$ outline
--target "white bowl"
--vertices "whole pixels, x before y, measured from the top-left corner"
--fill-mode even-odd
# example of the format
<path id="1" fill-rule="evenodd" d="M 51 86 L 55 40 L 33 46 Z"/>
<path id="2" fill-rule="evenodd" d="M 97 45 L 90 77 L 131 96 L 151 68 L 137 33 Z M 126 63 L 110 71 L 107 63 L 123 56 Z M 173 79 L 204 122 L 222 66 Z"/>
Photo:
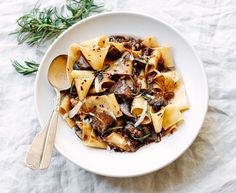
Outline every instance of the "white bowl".
<path id="1" fill-rule="evenodd" d="M 117 177 L 126 177 L 142 175 L 162 168 L 175 160 L 191 145 L 198 134 L 204 120 L 208 105 L 208 92 L 206 76 L 202 64 L 193 47 L 189 45 L 179 32 L 165 23 L 151 17 L 134 13 L 120 12 L 115 13 L 106 13 L 87 18 L 71 27 L 59 36 L 50 47 L 46 53 L 43 59 L 36 77 L 36 87 L 35 92 L 38 115 L 41 126 L 44 126 L 53 108 L 53 98 L 55 94 L 47 81 L 47 73 L 48 67 L 53 58 L 61 54 L 66 54 L 70 45 L 102 35 L 121 34 L 142 37 L 154 35 L 161 45 L 169 45 L 173 47 L 173 54 L 177 70 L 183 77 L 190 105 L 190 109 L 184 113 L 185 121 L 172 136 L 164 137 L 160 143 L 153 143 L 145 146 L 134 153 L 120 153 L 86 147 L 70 128 L 66 124 L 60 117 L 59 120 L 55 144 L 56 149 L 63 155 L 79 166 L 87 170 L 101 175 Z"/>

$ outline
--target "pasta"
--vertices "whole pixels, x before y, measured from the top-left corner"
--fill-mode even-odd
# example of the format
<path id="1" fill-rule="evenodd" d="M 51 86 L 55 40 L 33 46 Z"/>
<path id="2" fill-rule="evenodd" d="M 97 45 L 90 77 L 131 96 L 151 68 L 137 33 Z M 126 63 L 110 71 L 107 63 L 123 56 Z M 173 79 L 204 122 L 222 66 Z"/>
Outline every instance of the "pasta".
<path id="1" fill-rule="evenodd" d="M 87 94 L 94 79 L 94 77 L 89 77 L 91 78 L 79 78 L 75 79 L 75 85 L 78 95 L 79 100 L 81 101 L 86 98 Z"/>
<path id="2" fill-rule="evenodd" d="M 174 105 L 170 104 L 165 107 L 163 117 L 163 121 L 162 126 L 164 130 L 166 130 L 174 125 L 175 125 L 184 119 L 183 118 L 183 117 L 181 113 L 177 107 Z"/>
<path id="3" fill-rule="evenodd" d="M 90 48 L 98 46 L 102 48 L 104 48 L 107 44 L 108 37 L 106 36 L 103 36 L 99 37 L 86 41 L 80 43 L 80 45 L 84 47 L 88 47 Z"/>
<path id="4" fill-rule="evenodd" d="M 72 83 L 73 78 L 71 73 L 73 70 L 74 63 L 79 59 L 81 55 L 80 46 L 77 44 L 72 44 L 69 49 L 68 53 L 67 66 L 67 76 L 70 83 Z"/>
<path id="5" fill-rule="evenodd" d="M 105 75 L 105 74 L 101 76 L 97 76 L 96 78 L 98 78 L 93 82 L 95 83 L 93 87 L 90 90 L 89 94 L 103 93 L 101 92 L 103 92 L 110 87 L 116 82 L 114 81 L 111 79 L 110 79 L 109 75 Z"/>
<path id="6" fill-rule="evenodd" d="M 132 147 L 131 148 L 128 144 L 128 139 L 123 136 L 122 135 L 118 133 L 113 132 L 105 138 L 105 141 L 112 144 L 113 145 L 118 147 L 122 149 L 122 150 L 129 151 L 130 151 Z"/>
<path id="7" fill-rule="evenodd" d="M 96 47 L 86 47 L 80 46 L 81 52 L 91 66 L 94 70 L 101 70 L 103 68 L 103 64 L 109 48 L 109 46 L 104 48 Z"/>
<path id="8" fill-rule="evenodd" d="M 144 145 L 153 142 L 159 142 L 163 136 L 172 134 L 184 120 L 182 112 L 189 108 L 188 102 L 183 80 L 175 69 L 173 57 L 169 46 L 160 46 L 157 42 L 155 37 L 151 36 L 141 39 L 125 36 L 102 36 L 76 44 L 71 45 L 68 52 L 67 69 L 67 76 L 72 88 L 63 92 L 59 112 L 62 117 L 68 124 L 71 128 L 75 128 L 76 134 L 79 130 L 82 135 L 78 135 L 86 146 L 103 149 L 111 149 L 117 151 L 121 151 L 134 152 Z"/>
<path id="9" fill-rule="evenodd" d="M 124 43 L 110 42 L 109 41 L 109 45 L 112 46 L 113 46 L 121 52 L 123 52 L 125 50 Z"/>
<path id="10" fill-rule="evenodd" d="M 147 47 L 154 48 L 158 47 L 158 44 L 155 37 L 154 36 L 150 36 L 148 37 L 143 39 L 142 44 L 146 46 Z"/>
<path id="11" fill-rule="evenodd" d="M 140 113 L 142 113 L 145 100 L 142 96 L 137 96 L 133 99 L 132 103 L 131 112 L 132 114 L 138 116 L 142 114 Z"/>
<path id="12" fill-rule="evenodd" d="M 171 51 L 169 46 L 165 46 L 163 47 L 159 47 L 158 50 L 160 51 L 162 59 L 163 59 L 164 65 L 166 67 L 174 67 L 173 57 L 172 56 Z"/>
<path id="13" fill-rule="evenodd" d="M 105 148 L 107 147 L 106 143 L 102 142 L 97 139 L 95 134 L 90 124 L 85 122 L 76 122 L 76 123 L 78 126 L 82 131 L 82 138 L 86 146 L 94 147 L 99 148 Z"/>
<path id="14" fill-rule="evenodd" d="M 93 71 L 83 70 L 73 70 L 72 72 L 71 70 L 71 75 L 72 79 L 81 78 L 90 78 L 95 77 Z"/>
<path id="15" fill-rule="evenodd" d="M 146 90 L 147 89 L 147 85 L 146 80 L 144 73 L 144 71 L 143 69 L 140 73 L 139 77 L 137 79 L 137 83 L 140 84 L 140 89 L 142 90 Z"/>
<path id="16" fill-rule="evenodd" d="M 158 62 L 160 58 L 160 56 L 161 56 L 159 51 L 157 49 L 153 49 L 152 54 L 151 53 L 149 60 L 148 58 L 147 65 L 145 67 L 145 75 L 154 71 L 157 69 Z"/>
<path id="17" fill-rule="evenodd" d="M 59 110 L 59 113 L 71 128 L 75 126 L 75 124 L 76 124 L 74 120 L 68 117 L 68 114 L 71 108 L 70 102 L 70 98 L 67 94 L 66 96 L 64 96 L 61 102 Z"/>
<path id="18" fill-rule="evenodd" d="M 156 133 L 160 133 L 162 129 L 163 119 L 163 115 L 164 109 L 163 107 L 160 111 L 156 112 L 154 110 L 154 113 L 152 108 L 151 111 L 152 112 L 150 112 L 153 125 Z"/>
<path id="19" fill-rule="evenodd" d="M 124 52 L 124 54 L 119 59 L 114 61 L 110 63 L 110 65 L 107 70 L 104 71 L 108 74 L 115 75 L 113 74 L 128 75 L 132 75 L 132 60 L 130 60 L 130 58 L 132 55 L 128 52 Z"/>
<path id="20" fill-rule="evenodd" d="M 181 80 L 177 83 L 176 87 L 175 91 L 174 89 L 175 97 L 170 100 L 170 103 L 174 104 L 175 106 L 179 108 L 180 111 L 183 111 L 188 109 L 189 107 L 186 95 L 185 89 L 183 83 L 183 81 Z"/>

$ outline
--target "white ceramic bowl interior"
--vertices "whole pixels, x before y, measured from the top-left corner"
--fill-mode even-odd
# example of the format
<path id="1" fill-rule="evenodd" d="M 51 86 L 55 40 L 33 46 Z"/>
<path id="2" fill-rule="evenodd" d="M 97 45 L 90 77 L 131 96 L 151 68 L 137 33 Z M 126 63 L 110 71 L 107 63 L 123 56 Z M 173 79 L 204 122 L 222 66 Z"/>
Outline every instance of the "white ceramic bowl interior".
<path id="1" fill-rule="evenodd" d="M 177 71 L 181 73 L 185 84 L 188 98 L 190 105 L 190 109 L 184 113 L 185 121 L 172 136 L 164 137 L 160 143 L 154 143 L 145 146 L 134 153 L 120 153 L 86 147 L 75 134 L 73 130 L 69 128 L 63 120 L 59 118 L 57 134 L 55 142 L 55 146 L 60 153 L 79 166 L 89 171 L 106 176 L 121 177 L 135 176 L 145 174 L 159 169 L 174 161 L 190 146 L 198 134 L 201 127 L 207 110 L 208 102 L 208 91 L 206 77 L 202 64 L 194 50 L 177 31 L 165 23 L 151 17 L 133 13 L 126 13 L 112 13 L 102 14 L 88 18 L 76 24 L 64 32 L 51 46 L 46 53 L 43 59 L 37 74 L 35 92 L 38 115 L 41 126 L 45 124 L 52 110 L 54 93 L 47 80 L 47 73 L 48 67 L 53 58 L 61 54 L 67 54 L 69 46 L 73 43 L 78 43 L 104 34 L 107 35 L 115 34 L 142 37 L 154 35 L 161 45 L 169 45 L 173 47 L 172 49 Z"/>

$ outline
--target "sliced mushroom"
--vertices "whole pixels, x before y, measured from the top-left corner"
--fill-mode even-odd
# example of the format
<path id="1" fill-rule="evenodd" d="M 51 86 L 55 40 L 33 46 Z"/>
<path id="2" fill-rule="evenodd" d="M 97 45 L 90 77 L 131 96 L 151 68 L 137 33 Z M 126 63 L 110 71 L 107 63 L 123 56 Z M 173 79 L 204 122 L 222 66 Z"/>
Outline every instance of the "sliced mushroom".
<path id="1" fill-rule="evenodd" d="M 114 93 L 116 96 L 124 98 L 132 98 L 136 96 L 137 95 L 136 92 L 137 94 L 138 85 L 137 85 L 130 79 L 126 77 L 121 77 L 118 81 L 118 82 L 113 85 L 110 91 L 110 93 Z"/>
<path id="2" fill-rule="evenodd" d="M 116 60 L 121 57 L 122 53 L 114 46 L 113 45 L 111 46 L 110 47 L 108 51 L 107 57 L 113 60 Z"/>
<path id="3" fill-rule="evenodd" d="M 164 96 L 162 92 L 158 92 L 153 96 L 156 98 L 151 99 L 153 98 L 148 98 L 147 100 L 150 106 L 153 106 L 151 107 L 155 110 L 160 110 L 162 106 L 166 106 L 167 105 L 167 101 L 166 103 Z"/>
<path id="4" fill-rule="evenodd" d="M 109 113 L 103 112 L 99 112 L 101 113 L 95 113 L 95 115 L 93 117 L 91 124 L 92 128 L 96 130 L 101 133 L 102 132 L 106 130 L 114 121 L 113 117 L 108 114 Z"/>
<path id="5" fill-rule="evenodd" d="M 75 63 L 73 67 L 74 70 L 91 70 L 92 68 L 84 57 L 84 56 L 81 55 L 80 57 Z"/>

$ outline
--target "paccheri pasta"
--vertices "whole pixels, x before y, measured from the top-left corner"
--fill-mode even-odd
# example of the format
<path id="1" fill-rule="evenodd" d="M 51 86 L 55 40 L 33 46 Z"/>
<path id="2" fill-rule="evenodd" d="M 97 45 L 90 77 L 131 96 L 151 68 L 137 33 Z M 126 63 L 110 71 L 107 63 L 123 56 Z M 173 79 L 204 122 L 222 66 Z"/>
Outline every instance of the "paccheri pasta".
<path id="1" fill-rule="evenodd" d="M 161 46 L 157 43 L 156 38 L 152 36 L 142 39 L 125 36 L 102 36 L 78 44 L 74 44 L 69 48 L 67 66 L 67 76 L 72 88 L 63 92 L 59 113 L 69 126 L 75 128 L 76 133 L 86 146 L 107 149 L 112 149 L 116 151 L 124 151 L 133 152 L 144 145 L 153 142 L 159 142 L 163 136 L 172 133 L 183 120 L 182 111 L 189 109 L 183 81 L 175 68 L 170 46 Z"/>

